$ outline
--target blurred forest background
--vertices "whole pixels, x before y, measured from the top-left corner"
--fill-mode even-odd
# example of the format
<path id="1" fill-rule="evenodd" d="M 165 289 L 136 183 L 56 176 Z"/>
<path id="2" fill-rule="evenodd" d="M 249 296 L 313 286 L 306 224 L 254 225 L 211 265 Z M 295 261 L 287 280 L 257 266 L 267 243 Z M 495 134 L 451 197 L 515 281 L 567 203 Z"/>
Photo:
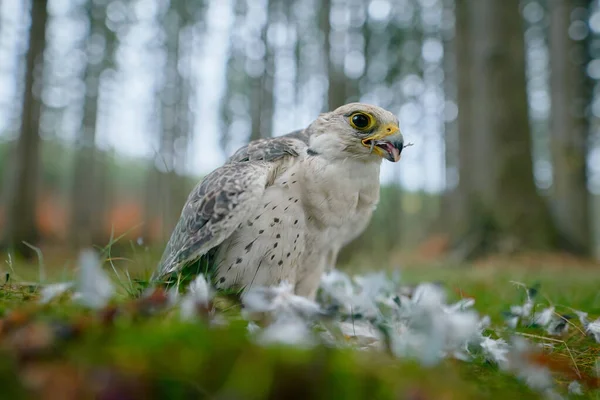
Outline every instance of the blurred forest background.
<path id="1" fill-rule="evenodd" d="M 406 141 L 413 142 L 398 165 L 384 162 L 382 201 L 368 230 L 344 254 L 341 261 L 377 255 L 388 258 L 405 251 L 428 257 L 448 255 L 464 261 L 494 252 L 563 251 L 588 257 L 599 255 L 600 157 L 600 2 L 595 0 L 4 0 L 0 1 L 0 224 L 2 249 L 30 257 L 35 254 L 30 246 L 71 252 L 90 245 L 104 246 L 118 236 L 128 245 L 163 249 L 191 187 L 248 140 L 284 134 L 307 125 L 319 113 L 356 100 L 383 106 L 398 115 Z"/>

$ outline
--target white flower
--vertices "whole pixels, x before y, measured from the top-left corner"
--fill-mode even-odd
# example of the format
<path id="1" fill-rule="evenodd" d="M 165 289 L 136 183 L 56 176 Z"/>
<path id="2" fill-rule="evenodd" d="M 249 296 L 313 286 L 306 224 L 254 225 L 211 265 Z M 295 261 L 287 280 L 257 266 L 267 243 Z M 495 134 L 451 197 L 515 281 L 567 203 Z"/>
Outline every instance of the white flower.
<path id="1" fill-rule="evenodd" d="M 446 295 L 442 288 L 430 283 L 423 283 L 416 287 L 411 298 L 400 295 L 400 300 L 396 312 L 397 321 L 388 322 L 391 344 L 393 353 L 399 357 L 414 357 L 426 365 L 430 365 L 449 355 L 459 359 L 468 360 L 468 343 L 480 340 L 482 327 L 489 322 L 485 320 L 480 320 L 477 312 L 468 309 L 474 305 L 473 299 L 464 299 L 450 306 L 445 303 Z"/>
<path id="2" fill-rule="evenodd" d="M 312 317 L 318 314 L 322 313 L 320 306 L 316 303 L 304 297 L 298 296 L 293 293 L 293 286 L 286 282 L 282 282 L 279 286 L 271 287 L 257 287 L 251 288 L 242 295 L 242 301 L 244 305 L 244 313 L 262 313 L 269 312 L 275 314 L 290 313 L 305 317 Z"/>
<path id="3" fill-rule="evenodd" d="M 213 296 L 213 292 L 208 282 L 205 278 L 203 274 L 199 274 L 189 285 L 187 294 L 193 296 L 197 302 L 203 305 L 208 306 L 209 303 Z"/>
<path id="4" fill-rule="evenodd" d="M 388 279 L 383 271 L 381 272 L 355 276 L 354 280 L 360 288 L 360 292 L 370 298 L 375 299 L 381 296 L 384 297 L 393 293 L 393 283 Z"/>
<path id="5" fill-rule="evenodd" d="M 469 309 L 473 307 L 475 303 L 475 300 L 471 298 L 465 298 L 452 305 L 448 306 L 445 307 L 446 311 L 449 312 L 463 311 L 467 309 Z"/>
<path id="6" fill-rule="evenodd" d="M 377 275 L 363 277 L 359 276 L 355 277 L 356 285 L 354 284 L 349 276 L 335 269 L 322 276 L 321 283 L 321 297 L 326 303 L 330 303 L 341 308 L 341 312 L 348 314 L 355 314 L 359 313 L 368 318 L 379 316 L 379 310 L 375 302 L 382 285 L 385 285 Z"/>
<path id="7" fill-rule="evenodd" d="M 446 345 L 453 349 L 455 349 L 469 342 L 476 337 L 477 337 L 480 332 L 479 325 L 479 319 L 476 312 L 469 311 L 467 312 L 459 312 L 447 314 L 445 321 L 444 327 L 446 339 Z"/>
<path id="8" fill-rule="evenodd" d="M 482 331 L 490 327 L 491 323 L 491 319 L 487 314 L 480 319 L 478 326 L 479 331 Z"/>
<path id="9" fill-rule="evenodd" d="M 596 342 L 600 343 L 600 318 L 599 318 L 594 321 L 589 323 L 588 324 L 586 330 L 588 332 L 593 335 L 593 336 L 596 341 Z"/>
<path id="10" fill-rule="evenodd" d="M 351 301 L 354 294 L 354 288 L 351 280 L 349 276 L 333 268 L 330 272 L 323 274 L 320 284 L 320 289 L 324 294 L 340 304 L 345 304 Z"/>
<path id="11" fill-rule="evenodd" d="M 382 333 L 374 327 L 371 323 L 364 321 L 357 321 L 353 322 L 340 322 L 338 325 L 342 333 L 347 337 L 355 339 L 360 346 L 369 346 L 381 341 L 383 338 Z"/>
<path id="12" fill-rule="evenodd" d="M 524 318 L 528 317 L 530 316 L 534 306 L 534 303 L 532 299 L 531 299 L 528 294 L 528 297 L 525 303 L 521 306 L 513 305 L 510 310 L 511 310 L 511 314 Z"/>
<path id="13" fill-rule="evenodd" d="M 532 318 L 532 323 L 536 324 L 542 327 L 547 327 L 545 326 L 549 325 L 552 320 L 554 313 L 555 309 L 553 306 L 546 308 L 543 310 L 534 314 Z"/>
<path id="14" fill-rule="evenodd" d="M 49 302 L 55 298 L 60 296 L 72 287 L 75 284 L 72 282 L 63 282 L 51 284 L 44 286 L 40 293 L 41 296 L 39 301 L 41 304 L 45 304 Z"/>
<path id="15" fill-rule="evenodd" d="M 583 395 L 583 393 L 581 385 L 578 381 L 572 381 L 568 386 L 568 390 L 569 394 L 576 395 Z"/>
<path id="16" fill-rule="evenodd" d="M 502 368 L 506 368 L 508 365 L 508 360 L 507 355 L 509 352 L 509 345 L 503 339 L 499 339 L 495 340 L 485 336 L 483 340 L 480 344 L 485 356 L 489 359 L 494 361 Z"/>
<path id="17" fill-rule="evenodd" d="M 424 308 L 432 310 L 440 307 L 445 304 L 446 299 L 446 295 L 444 291 L 438 286 L 430 283 L 423 283 L 416 287 L 412 297 L 412 303 L 420 306 Z"/>
<path id="18" fill-rule="evenodd" d="M 264 345 L 273 344 L 279 344 L 290 345 L 300 347 L 310 347 L 316 344 L 316 342 L 310 330 L 303 319 L 289 314 L 284 314 L 276 319 L 272 324 L 260 331 L 259 330 L 258 342 Z"/>
<path id="19" fill-rule="evenodd" d="M 183 298 L 181 304 L 181 317 L 184 319 L 189 319 L 194 318 L 197 314 L 199 307 L 208 308 L 213 296 L 213 292 L 209 284 L 202 273 L 200 274 L 189 284 L 188 291 Z"/>
<path id="20" fill-rule="evenodd" d="M 516 329 L 517 326 L 519 321 L 519 317 L 517 316 L 513 316 L 505 320 L 507 326 L 512 329 Z"/>
<path id="21" fill-rule="evenodd" d="M 553 385 L 552 377 L 548 369 L 544 367 L 528 366 L 520 370 L 518 376 L 524 379 L 527 385 L 533 389 L 542 391 L 547 390 Z"/>
<path id="22" fill-rule="evenodd" d="M 169 306 L 172 306 L 176 304 L 179 300 L 179 291 L 177 287 L 178 286 L 175 286 L 167 291 L 168 303 Z"/>
<path id="23" fill-rule="evenodd" d="M 582 311 L 574 310 L 574 311 L 577 315 L 580 321 L 585 330 L 587 327 L 587 326 L 589 323 L 588 318 L 587 320 L 588 313 Z"/>
<path id="24" fill-rule="evenodd" d="M 515 372 L 517 376 L 525 381 L 528 386 L 535 390 L 549 393 L 553 387 L 553 381 L 552 376 L 548 368 L 538 364 L 532 363 L 529 356 L 534 350 L 530 343 L 522 337 L 512 337 L 512 343 L 511 350 L 508 357 L 509 361 L 509 368 Z"/>
<path id="25" fill-rule="evenodd" d="M 262 329 L 253 321 L 249 321 L 247 327 L 248 332 L 251 334 L 253 334 L 258 332 Z"/>
<path id="26" fill-rule="evenodd" d="M 546 328 L 546 332 L 551 335 L 559 336 L 564 334 L 568 331 L 569 327 L 568 320 L 564 317 L 557 318 L 556 316 L 553 316 L 551 321 Z"/>
<path id="27" fill-rule="evenodd" d="M 77 295 L 73 297 L 83 305 L 90 308 L 103 308 L 114 294 L 114 288 L 110 279 L 101 267 L 100 262 L 95 252 L 91 250 L 86 250 L 81 252 L 79 259 L 79 274 L 76 285 L 77 289 Z"/>
<path id="28" fill-rule="evenodd" d="M 349 314 L 359 314 L 364 318 L 372 319 L 381 317 L 382 309 L 382 305 L 384 309 L 397 308 L 393 300 L 395 296 L 394 288 L 397 283 L 387 278 L 385 273 L 381 272 L 355 276 L 351 279 L 348 275 L 336 270 L 333 270 L 328 273 L 324 274 L 321 280 L 320 293 L 319 298 L 326 304 L 334 305 L 339 308 L 342 313 Z"/>

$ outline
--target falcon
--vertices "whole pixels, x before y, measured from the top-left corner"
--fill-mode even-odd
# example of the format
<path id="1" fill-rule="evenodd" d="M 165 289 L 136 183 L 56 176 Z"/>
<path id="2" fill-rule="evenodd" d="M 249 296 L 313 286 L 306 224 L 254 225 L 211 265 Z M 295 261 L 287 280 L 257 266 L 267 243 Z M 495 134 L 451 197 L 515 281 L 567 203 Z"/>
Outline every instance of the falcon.
<path id="1" fill-rule="evenodd" d="M 359 103 L 350 103 L 318 116 L 307 128 L 277 137 L 252 141 L 233 154 L 224 164 L 207 175 L 190 193 L 152 280 L 159 281 L 171 277 L 190 265 L 200 265 L 209 276 L 217 289 L 230 289 L 242 291 L 253 286 L 273 286 L 285 281 L 293 285 L 295 294 L 314 300 L 323 272 L 334 267 L 339 250 L 364 231 L 379 200 L 380 183 L 379 176 L 382 159 L 399 162 L 404 144 L 398 120 L 391 112 L 376 106 Z"/>

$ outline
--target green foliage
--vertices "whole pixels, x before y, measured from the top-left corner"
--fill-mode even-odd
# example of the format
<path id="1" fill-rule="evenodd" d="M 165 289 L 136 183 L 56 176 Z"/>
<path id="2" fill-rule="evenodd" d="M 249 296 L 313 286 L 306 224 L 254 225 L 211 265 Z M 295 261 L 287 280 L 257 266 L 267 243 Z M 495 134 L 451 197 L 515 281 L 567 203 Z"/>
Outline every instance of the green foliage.
<path id="1" fill-rule="evenodd" d="M 319 347 L 311 350 L 280 347 L 263 348 L 249 341 L 244 324 L 234 322 L 226 328 L 209 328 L 202 322 L 189 323 L 164 315 L 148 319 L 119 317 L 110 324 L 101 324 L 99 315 L 92 321 L 74 322 L 83 315 L 93 316 L 73 306 L 62 304 L 64 313 L 54 308 L 4 335 L 1 340 L 6 344 L 14 343 L 18 335 L 29 335 L 19 346 L 5 347 L 3 361 L 0 367 L 0 381 L 13 379 L 13 398 L 32 398 L 46 393 L 34 390 L 26 392 L 23 378 L 30 369 L 37 369 L 40 374 L 52 376 L 56 369 L 65 374 L 66 365 L 78 370 L 77 376 L 67 374 L 53 386 L 56 390 L 95 390 L 103 378 L 110 377 L 109 385 L 94 393 L 104 395 L 108 392 L 138 398 L 192 398 L 219 397 L 260 399 L 289 397 L 324 399 L 336 398 L 355 399 L 371 398 L 390 399 L 420 396 L 427 398 L 479 398 L 481 376 L 473 381 L 467 370 L 450 362 L 425 370 L 413 361 L 397 361 L 384 354 L 373 354 Z M 519 393 L 520 398 L 536 398 L 522 384 L 506 376 L 506 382 L 498 386 L 495 394 Z M 27 356 L 26 362 L 16 365 L 6 361 L 23 356 L 25 352 Z M 498 373 L 482 367 L 489 375 Z M 44 329 L 52 326 L 51 334 Z M 12 320 L 9 313 L 4 321 Z M 40 325 L 43 320 L 51 326 Z M 53 337 L 46 342 L 48 333 Z"/>
<path id="2" fill-rule="evenodd" d="M 510 398 L 538 398 L 523 382 L 480 359 L 470 363 L 449 359 L 434 367 L 425 368 L 412 361 L 394 359 L 385 353 L 321 347 L 306 349 L 278 346 L 266 348 L 253 343 L 247 335 L 246 323 L 238 318 L 239 308 L 232 312 L 229 326 L 208 326 L 205 320 L 181 321 L 176 310 L 160 310 L 151 314 L 144 311 L 143 299 L 124 296 L 120 302 L 98 312 L 88 311 L 63 298 L 44 306 L 37 306 L 38 291 L 34 285 L 4 284 L 0 291 L 0 345 L 3 357 L 0 363 L 0 380 L 11 399 L 39 398 L 44 391 L 101 390 L 94 395 L 106 395 L 109 388 L 113 395 L 131 398 L 242 398 L 259 399 L 292 397 L 297 398 L 391 399 L 404 398 L 451 398 L 455 399 Z M 439 282 L 455 292 L 455 297 L 475 297 L 479 311 L 492 316 L 492 324 L 500 327 L 502 311 L 522 300 L 523 288 L 509 283 L 519 280 L 527 285 L 540 284 L 542 298 L 547 297 L 561 313 L 572 308 L 589 310 L 591 318 L 600 314 L 600 298 L 593 270 L 576 270 L 567 275 L 561 270 L 529 271 L 509 265 L 499 265 L 497 269 L 460 266 L 430 269 L 410 269 L 403 271 L 402 282 L 409 284 L 426 280 Z M 594 341 L 574 328 L 554 345 L 552 352 L 568 366 L 575 364 L 584 377 L 593 374 L 594 364 L 600 349 Z M 43 383 L 42 376 L 55 383 L 32 388 L 26 386 L 27 378 L 33 369 Z M 214 302 L 219 309 L 232 309 L 230 300 L 219 298 Z M 594 399 L 598 392 L 586 390 L 584 398 Z M 563 392 L 571 380 L 559 379 Z M 130 271 L 133 276 L 143 275 L 147 271 Z M 16 272 L 25 267 L 14 265 Z"/>

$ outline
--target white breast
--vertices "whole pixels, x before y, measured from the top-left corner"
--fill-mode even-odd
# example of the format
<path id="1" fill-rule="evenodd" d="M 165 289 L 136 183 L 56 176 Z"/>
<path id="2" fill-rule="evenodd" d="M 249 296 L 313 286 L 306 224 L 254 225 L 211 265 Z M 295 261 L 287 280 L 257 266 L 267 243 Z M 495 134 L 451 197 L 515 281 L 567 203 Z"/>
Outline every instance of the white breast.
<path id="1" fill-rule="evenodd" d="M 262 199 L 262 205 L 253 216 L 220 245 L 216 258 L 218 274 L 218 287 L 264 285 L 273 285 L 285 280 L 295 284 L 295 293 L 313 299 L 321 277 L 331 258 L 345 244 L 357 236 L 364 230 L 379 199 L 379 163 L 368 163 L 350 160 L 329 161 L 321 157 L 297 158 L 286 165 L 265 192 Z"/>
<path id="2" fill-rule="evenodd" d="M 303 204 L 308 215 L 315 228 L 329 231 L 326 235 L 326 240 L 333 240 L 341 245 L 345 244 L 363 231 L 371 216 L 373 211 L 379 200 L 379 180 L 380 162 L 367 162 L 349 159 L 325 160 L 319 157 L 315 157 L 307 160 L 303 175 L 304 180 L 303 191 Z"/>

